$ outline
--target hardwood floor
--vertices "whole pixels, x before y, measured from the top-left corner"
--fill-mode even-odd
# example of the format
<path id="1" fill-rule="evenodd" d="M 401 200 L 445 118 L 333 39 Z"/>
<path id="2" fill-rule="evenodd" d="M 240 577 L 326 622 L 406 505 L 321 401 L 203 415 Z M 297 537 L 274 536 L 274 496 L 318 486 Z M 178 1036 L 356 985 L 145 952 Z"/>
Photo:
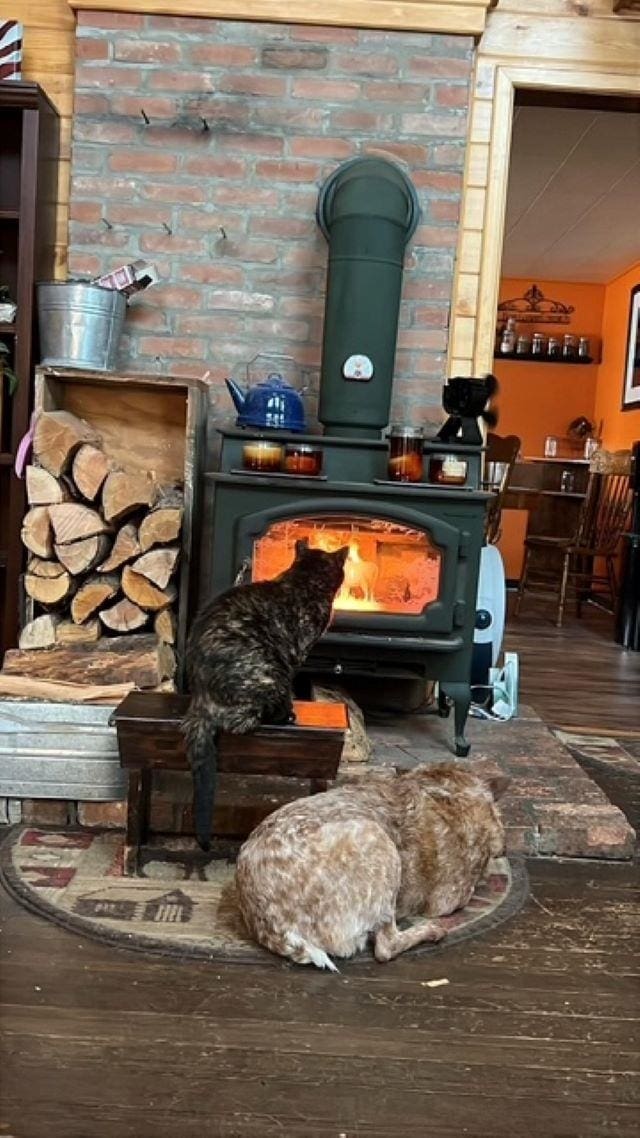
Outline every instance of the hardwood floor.
<path id="1" fill-rule="evenodd" d="M 638 867 L 634 864 L 530 861 L 532 896 L 520 914 L 488 935 L 425 957 L 404 956 L 391 964 L 347 966 L 338 977 L 270 961 L 263 966 L 177 963 L 109 948 L 37 919 L 0 892 L 0 995 L 0 1134 L 17 1138 L 411 1138 L 637 1138 L 639 1103 Z M 553 724 L 636 731 L 640 656 L 621 652 L 608 633 L 605 618 L 593 613 L 558 632 L 544 616 L 510 625 L 506 646 L 521 654 L 522 698 Z M 615 785 L 622 802 L 631 800 L 631 783 L 624 778 Z M 449 982 L 430 988 L 431 979 Z"/>
<path id="2" fill-rule="evenodd" d="M 614 641 L 612 617 L 586 605 L 581 619 L 568 615 L 563 628 L 557 629 L 553 622 L 553 606 L 528 603 L 525 616 L 508 619 L 504 648 L 520 655 L 520 702 L 531 705 L 548 724 L 573 728 L 596 728 L 606 734 L 637 732 L 640 736 L 640 653 L 625 650 Z"/>
<path id="3" fill-rule="evenodd" d="M 633 900 L 635 872 L 632 866 L 585 863 L 575 865 L 538 863 L 531 868 L 533 898 L 518 916 L 489 935 L 426 958 L 404 957 L 390 964 L 348 967 L 337 977 L 302 968 L 175 963 L 115 950 L 70 934 L 27 913 L 6 896 L 2 900 L 2 1107 L 0 1133 L 21 1138 L 194 1138 L 213 1136 L 311 1138 L 437 1136 L 491 1138 L 546 1135 L 567 1138 L 637 1135 L 638 1062 L 637 908 Z M 430 979 L 447 979 L 447 984 L 430 988 Z"/>

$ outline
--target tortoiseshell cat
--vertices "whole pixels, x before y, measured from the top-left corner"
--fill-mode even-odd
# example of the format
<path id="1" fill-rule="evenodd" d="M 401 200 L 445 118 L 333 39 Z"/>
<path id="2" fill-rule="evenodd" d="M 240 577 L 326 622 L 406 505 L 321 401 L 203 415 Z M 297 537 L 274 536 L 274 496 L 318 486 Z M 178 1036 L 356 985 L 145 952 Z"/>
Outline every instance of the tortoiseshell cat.
<path id="1" fill-rule="evenodd" d="M 196 834 L 201 848 L 209 849 L 216 770 L 216 734 L 219 729 L 236 734 L 247 734 L 263 723 L 285 723 L 293 720 L 292 685 L 295 672 L 330 623 L 333 600 L 343 581 L 348 546 L 331 553 L 309 548 L 307 541 L 297 541 L 293 564 L 275 579 L 231 588 L 215 599 L 196 618 L 189 637 L 186 659 L 191 702 L 183 723 L 194 786 Z"/>

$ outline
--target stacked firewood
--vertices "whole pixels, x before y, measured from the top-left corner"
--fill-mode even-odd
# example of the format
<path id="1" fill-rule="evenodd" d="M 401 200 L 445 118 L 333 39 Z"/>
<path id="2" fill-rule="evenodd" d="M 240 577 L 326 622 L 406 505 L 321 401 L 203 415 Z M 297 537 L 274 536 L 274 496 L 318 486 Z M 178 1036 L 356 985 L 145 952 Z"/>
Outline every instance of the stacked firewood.
<path id="1" fill-rule="evenodd" d="M 33 464 L 26 468 L 26 489 L 29 508 L 23 522 L 21 538 L 29 553 L 23 587 L 39 612 L 22 630 L 18 651 L 7 653 L 3 670 L 44 676 L 41 665 L 27 659 L 32 649 L 49 649 L 47 679 L 58 669 L 60 679 L 73 679 L 74 647 L 100 644 L 98 654 L 114 678 L 123 679 L 123 669 L 147 675 L 146 687 L 170 678 L 175 670 L 176 583 L 183 512 L 183 493 L 179 486 L 159 486 L 152 474 L 116 469 L 105 454 L 98 434 L 83 420 L 64 410 L 40 413 L 34 429 Z M 153 654 L 155 665 L 145 673 L 145 651 Z M 130 649 L 136 651 L 136 664 L 130 658 Z M 85 653 L 78 653 L 78 668 L 82 663 Z M 120 645 L 113 642 L 113 637 L 122 637 Z"/>

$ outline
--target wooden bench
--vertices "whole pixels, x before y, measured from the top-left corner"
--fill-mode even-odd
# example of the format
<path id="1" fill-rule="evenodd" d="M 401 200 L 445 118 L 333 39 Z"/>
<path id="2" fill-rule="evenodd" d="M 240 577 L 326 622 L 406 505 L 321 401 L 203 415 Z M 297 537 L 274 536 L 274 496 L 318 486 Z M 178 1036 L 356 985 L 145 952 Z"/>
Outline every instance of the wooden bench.
<path id="1" fill-rule="evenodd" d="M 326 790 L 330 781 L 336 777 L 348 721 L 347 705 L 340 703 L 294 701 L 296 724 L 278 726 L 266 725 L 249 735 L 219 734 L 217 768 L 219 773 L 278 776 L 308 779 L 310 794 Z M 116 726 L 121 766 L 129 770 L 124 873 L 131 876 L 138 871 L 141 847 L 148 837 L 152 771 L 157 770 L 188 770 L 189 766 L 180 725 L 189 703 L 189 697 L 177 694 L 146 692 L 131 692 L 114 712 L 112 719 Z"/>

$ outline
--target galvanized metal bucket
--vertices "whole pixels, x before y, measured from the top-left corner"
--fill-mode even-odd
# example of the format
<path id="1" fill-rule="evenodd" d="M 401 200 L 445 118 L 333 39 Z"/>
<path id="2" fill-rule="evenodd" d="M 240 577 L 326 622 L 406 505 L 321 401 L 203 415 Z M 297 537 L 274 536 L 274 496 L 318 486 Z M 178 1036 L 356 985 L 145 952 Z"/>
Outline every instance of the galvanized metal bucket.
<path id="1" fill-rule="evenodd" d="M 118 292 L 85 282 L 40 282 L 37 286 L 41 359 L 42 365 L 106 371 L 115 371 L 118 349 L 126 312 L 126 298 Z"/>

